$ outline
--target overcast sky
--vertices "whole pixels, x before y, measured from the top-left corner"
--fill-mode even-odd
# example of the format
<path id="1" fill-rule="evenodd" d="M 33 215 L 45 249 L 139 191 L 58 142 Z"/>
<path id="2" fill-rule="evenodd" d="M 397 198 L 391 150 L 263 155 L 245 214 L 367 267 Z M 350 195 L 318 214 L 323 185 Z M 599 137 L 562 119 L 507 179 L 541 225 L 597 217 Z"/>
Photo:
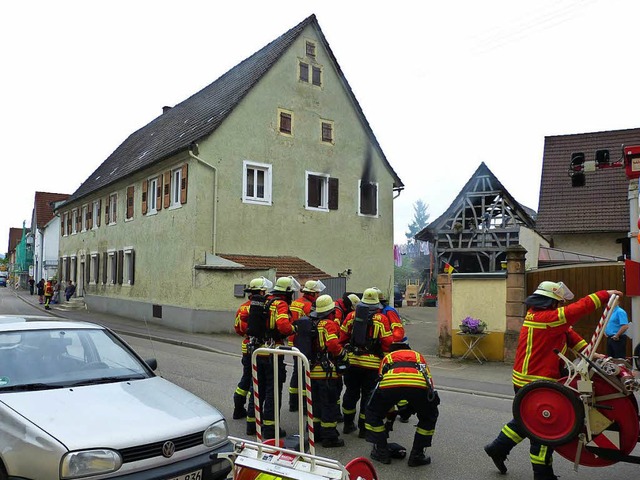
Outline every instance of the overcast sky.
<path id="1" fill-rule="evenodd" d="M 0 123 L 2 198 L 0 205 L 0 253 L 7 250 L 9 228 L 30 224 L 35 190 L 71 194 L 127 136 L 159 115 L 164 105 L 175 105 L 203 87 L 314 12 L 316 17 L 386 156 L 406 187 L 395 203 L 395 242 L 403 244 L 417 199 L 425 201 L 431 221 L 441 215 L 483 160 L 518 202 L 537 210 L 544 136 L 640 127 L 639 46 L 640 1 L 634 0 L 489 0 L 376 2 L 371 0 L 275 1 L 119 0 L 99 1 L 37 0 L 4 2 L 0 8 Z"/>

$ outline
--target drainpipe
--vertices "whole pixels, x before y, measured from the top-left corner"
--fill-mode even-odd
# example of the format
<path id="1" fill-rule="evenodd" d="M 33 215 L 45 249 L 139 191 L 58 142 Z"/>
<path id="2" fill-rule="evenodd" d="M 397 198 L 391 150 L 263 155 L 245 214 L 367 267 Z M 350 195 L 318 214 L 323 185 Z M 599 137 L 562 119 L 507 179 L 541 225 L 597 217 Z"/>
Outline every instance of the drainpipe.
<path id="1" fill-rule="evenodd" d="M 399 197 L 399 196 L 404 188 L 405 187 L 398 187 L 393 189 L 395 194 L 397 195 L 393 196 L 392 200 L 394 200 Z"/>
<path id="2" fill-rule="evenodd" d="M 189 156 L 206 166 L 212 169 L 214 173 L 213 200 L 213 207 L 212 248 L 212 254 L 215 255 L 216 253 L 217 225 L 217 209 L 218 175 L 217 168 L 213 165 L 207 162 L 198 156 L 199 152 L 198 144 L 194 142 L 190 145 L 188 150 Z"/>

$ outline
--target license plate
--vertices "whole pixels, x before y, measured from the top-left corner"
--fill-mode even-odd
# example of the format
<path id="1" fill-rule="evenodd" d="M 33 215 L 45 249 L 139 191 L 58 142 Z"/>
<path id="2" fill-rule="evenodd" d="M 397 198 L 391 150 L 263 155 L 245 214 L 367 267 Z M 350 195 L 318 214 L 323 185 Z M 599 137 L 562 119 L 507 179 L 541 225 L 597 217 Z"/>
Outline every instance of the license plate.
<path id="1" fill-rule="evenodd" d="M 202 470 L 199 470 L 191 472 L 167 479 L 168 480 L 202 480 Z"/>

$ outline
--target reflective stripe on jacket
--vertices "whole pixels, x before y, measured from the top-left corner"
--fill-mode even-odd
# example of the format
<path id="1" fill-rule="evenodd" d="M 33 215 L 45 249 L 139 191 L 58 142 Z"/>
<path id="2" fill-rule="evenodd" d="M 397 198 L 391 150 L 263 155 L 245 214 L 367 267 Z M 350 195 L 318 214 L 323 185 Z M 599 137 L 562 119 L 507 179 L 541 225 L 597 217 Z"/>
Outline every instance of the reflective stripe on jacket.
<path id="1" fill-rule="evenodd" d="M 399 350 L 385 355 L 381 362 L 378 374 L 382 375 L 382 379 L 379 384 L 379 388 L 410 387 L 428 389 L 427 380 L 423 374 L 418 368 L 418 364 L 424 365 L 425 373 L 427 378 L 431 379 L 430 370 L 424 357 L 418 352 L 411 350 Z"/>
<path id="2" fill-rule="evenodd" d="M 378 342 L 383 353 L 388 352 L 393 339 L 388 317 L 379 312 L 373 315 L 372 324 L 369 335 L 373 342 Z M 364 353 L 356 354 L 350 351 L 348 355 L 350 366 L 354 366 L 364 368 L 377 370 L 379 368 L 381 357 L 374 353 Z M 340 345 L 346 345 L 350 341 L 355 315 L 355 311 L 351 311 L 347 316 L 343 324 L 340 328 Z"/>

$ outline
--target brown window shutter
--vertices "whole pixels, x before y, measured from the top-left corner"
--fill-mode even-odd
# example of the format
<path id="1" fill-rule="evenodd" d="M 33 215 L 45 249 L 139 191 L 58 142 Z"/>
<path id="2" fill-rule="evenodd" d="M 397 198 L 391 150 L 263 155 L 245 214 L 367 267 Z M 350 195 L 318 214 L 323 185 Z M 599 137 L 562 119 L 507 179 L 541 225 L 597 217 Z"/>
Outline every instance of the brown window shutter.
<path id="1" fill-rule="evenodd" d="M 117 253 L 117 283 L 121 285 L 122 285 L 123 281 L 123 269 L 124 251 L 120 249 Z"/>
<path id="2" fill-rule="evenodd" d="M 321 180 L 320 177 L 313 175 L 308 175 L 307 188 L 307 203 L 309 207 L 320 207 L 320 189 L 319 185 Z"/>
<path id="3" fill-rule="evenodd" d="M 188 165 L 184 164 L 182 167 L 181 177 L 180 194 L 180 200 L 181 204 L 186 204 L 187 202 L 188 175 Z"/>
<path id="4" fill-rule="evenodd" d="M 148 184 L 148 180 L 144 180 L 143 182 L 142 180 L 142 214 L 145 215 L 147 214 L 147 196 Z"/>
<path id="5" fill-rule="evenodd" d="M 99 227 L 100 227 L 101 221 L 101 199 L 99 199 L 98 202 L 97 213 L 96 222 L 96 226 Z"/>
<path id="6" fill-rule="evenodd" d="M 129 219 L 133 218 L 134 204 L 133 206 L 134 198 L 134 188 L 133 186 L 129 186 L 128 188 L 127 186 L 127 204 L 126 215 L 127 219 Z"/>
<path id="7" fill-rule="evenodd" d="M 65 219 L 63 215 L 61 215 L 61 219 L 60 223 L 61 227 L 61 236 L 64 236 L 65 234 Z"/>
<path id="8" fill-rule="evenodd" d="M 67 281 L 70 280 L 70 274 L 71 270 L 70 269 L 71 259 L 68 257 L 67 259 L 65 271 L 65 278 Z"/>
<path id="9" fill-rule="evenodd" d="M 321 69 L 318 67 L 313 66 L 312 69 L 312 84 L 317 86 L 321 86 Z"/>
<path id="10" fill-rule="evenodd" d="M 163 196 L 164 208 L 168 208 L 170 205 L 171 198 L 170 194 L 171 178 L 171 171 L 166 171 L 163 176 L 164 178 Z"/>
<path id="11" fill-rule="evenodd" d="M 134 283 L 135 271 L 135 250 L 132 250 L 130 256 L 130 263 L 131 261 L 130 270 L 130 276 L 129 280 L 131 285 L 135 284 Z"/>
<path id="12" fill-rule="evenodd" d="M 87 259 L 86 262 L 86 284 L 88 285 L 91 281 L 91 267 L 90 269 L 91 263 L 91 257 L 89 256 L 84 257 Z"/>
<path id="13" fill-rule="evenodd" d="M 339 186 L 339 178 L 329 178 L 328 187 L 329 188 L 328 195 L 328 208 L 331 210 L 338 210 Z"/>
<path id="14" fill-rule="evenodd" d="M 114 201 L 113 210 L 111 213 L 112 222 L 115 223 L 117 222 L 117 194 L 114 194 Z"/>
<path id="15" fill-rule="evenodd" d="M 89 230 L 92 229 L 93 225 L 93 219 L 92 217 L 93 213 L 92 208 L 92 204 L 89 205 L 87 213 L 88 224 L 88 228 Z"/>
<path id="16" fill-rule="evenodd" d="M 63 265 L 63 258 L 61 257 L 59 258 L 58 271 L 58 280 L 61 284 L 61 287 L 63 287 L 62 282 L 65 280 L 62 278 L 64 272 L 62 271 Z"/>
<path id="17" fill-rule="evenodd" d="M 68 236 L 71 232 L 71 212 L 67 212 L 67 216 L 66 220 L 67 226 L 67 234 Z"/>
<path id="18" fill-rule="evenodd" d="M 77 210 L 76 223 L 76 231 L 79 232 L 81 231 L 82 223 L 82 210 L 80 209 Z"/>
<path id="19" fill-rule="evenodd" d="M 102 283 L 104 284 L 108 283 L 107 282 L 108 262 L 109 256 L 107 252 L 103 252 L 103 264 L 102 279 Z"/>
<path id="20" fill-rule="evenodd" d="M 162 209 L 162 193 L 163 177 L 161 174 L 157 179 L 156 203 L 156 208 L 158 211 Z"/>
<path id="21" fill-rule="evenodd" d="M 96 271 L 94 272 L 94 276 L 96 280 L 96 284 L 97 284 L 100 277 L 100 253 L 96 254 Z"/>
<path id="22" fill-rule="evenodd" d="M 280 131 L 283 133 L 291 134 L 292 132 L 292 115 L 284 112 L 280 112 Z"/>
<path id="23" fill-rule="evenodd" d="M 110 221 L 109 211 L 110 209 L 110 197 L 107 197 L 105 203 L 105 225 L 109 225 Z"/>

